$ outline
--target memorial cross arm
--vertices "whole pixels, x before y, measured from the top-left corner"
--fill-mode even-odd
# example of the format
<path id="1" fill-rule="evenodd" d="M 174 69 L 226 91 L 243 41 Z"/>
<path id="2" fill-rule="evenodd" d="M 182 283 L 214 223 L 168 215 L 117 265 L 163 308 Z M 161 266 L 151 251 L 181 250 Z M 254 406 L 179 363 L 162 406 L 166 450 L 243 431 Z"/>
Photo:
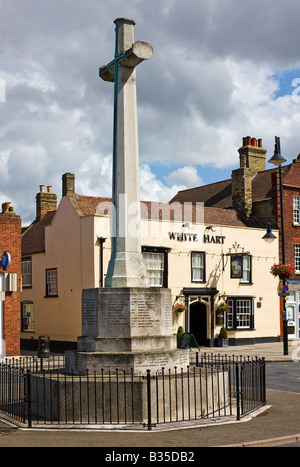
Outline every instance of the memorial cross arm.
<path id="1" fill-rule="evenodd" d="M 115 63 L 117 63 L 124 67 L 134 68 L 142 62 L 142 61 L 151 59 L 153 55 L 153 48 L 149 43 L 141 41 L 136 41 L 131 48 L 126 51 L 117 58 L 111 62 L 107 65 L 102 66 L 99 70 L 99 76 L 105 81 L 114 82 L 115 74 Z"/>

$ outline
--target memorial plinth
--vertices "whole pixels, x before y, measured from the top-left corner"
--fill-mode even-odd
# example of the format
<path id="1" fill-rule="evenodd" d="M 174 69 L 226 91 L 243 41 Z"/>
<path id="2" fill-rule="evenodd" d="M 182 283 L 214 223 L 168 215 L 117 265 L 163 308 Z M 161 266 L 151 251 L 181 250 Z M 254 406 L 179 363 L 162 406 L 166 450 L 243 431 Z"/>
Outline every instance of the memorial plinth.
<path id="1" fill-rule="evenodd" d="M 185 369 L 189 362 L 188 350 L 177 350 L 177 337 L 172 332 L 172 298 L 170 289 L 132 288 L 100 288 L 83 290 L 82 301 L 82 336 L 78 337 L 77 351 L 66 352 L 66 370 L 76 373 L 83 373 L 87 369 L 91 371 L 109 370 L 113 371 L 117 368 L 124 370 L 133 370 L 142 374 L 148 369 L 154 372 L 163 367 L 174 372 L 174 367 Z"/>

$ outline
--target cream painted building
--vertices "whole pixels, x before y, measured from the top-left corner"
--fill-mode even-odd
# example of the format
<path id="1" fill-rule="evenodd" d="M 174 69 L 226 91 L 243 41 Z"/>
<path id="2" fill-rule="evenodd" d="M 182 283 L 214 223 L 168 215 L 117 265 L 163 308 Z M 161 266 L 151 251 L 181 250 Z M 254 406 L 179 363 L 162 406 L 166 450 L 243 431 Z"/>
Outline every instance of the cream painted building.
<path id="1" fill-rule="evenodd" d="M 189 204 L 141 202 L 142 219 L 141 226 L 142 249 L 151 287 L 167 287 L 171 289 L 174 303 L 182 301 L 188 309 L 183 312 L 173 311 L 173 330 L 176 335 L 179 325 L 194 335 L 199 346 L 214 346 L 223 322 L 228 332 L 229 344 L 267 342 L 279 339 L 280 330 L 279 315 L 278 282 L 270 273 L 270 268 L 278 259 L 278 240 L 269 245 L 262 240 L 265 230 L 246 225 L 239 218 L 236 211 L 214 208 L 193 207 Z M 111 199 L 84 196 L 76 194 L 73 174 L 63 174 L 63 195 L 58 207 L 50 186 L 46 193 L 43 186 L 37 196 L 37 219 L 23 232 L 22 245 L 22 276 L 23 280 L 21 320 L 21 342 L 26 345 L 35 343 L 40 335 L 49 335 L 52 343 L 51 348 L 58 346 L 75 346 L 81 331 L 81 299 L 82 289 L 102 287 L 111 253 L 111 234 L 110 230 L 111 208 Z M 217 307 L 225 299 L 229 308 L 228 313 L 222 313 Z M 136 235 L 134 222 L 124 234 Z"/>

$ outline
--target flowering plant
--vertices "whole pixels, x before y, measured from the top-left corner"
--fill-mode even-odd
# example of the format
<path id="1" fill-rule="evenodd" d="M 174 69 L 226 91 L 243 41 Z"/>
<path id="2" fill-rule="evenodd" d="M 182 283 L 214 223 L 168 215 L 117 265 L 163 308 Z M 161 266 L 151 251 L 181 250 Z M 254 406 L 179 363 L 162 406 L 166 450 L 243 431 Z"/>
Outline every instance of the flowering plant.
<path id="1" fill-rule="evenodd" d="M 271 274 L 275 275 L 273 276 L 287 277 L 292 276 L 294 275 L 296 271 L 295 267 L 291 264 L 274 264 L 271 268 Z"/>
<path id="2" fill-rule="evenodd" d="M 224 312 L 230 311 L 230 307 L 225 301 L 221 300 L 219 303 L 218 308 L 217 306 L 217 311 L 226 311 Z"/>
<path id="3" fill-rule="evenodd" d="M 176 301 L 173 306 L 174 311 L 179 312 L 183 312 L 187 310 L 187 308 L 184 304 L 179 301 Z"/>

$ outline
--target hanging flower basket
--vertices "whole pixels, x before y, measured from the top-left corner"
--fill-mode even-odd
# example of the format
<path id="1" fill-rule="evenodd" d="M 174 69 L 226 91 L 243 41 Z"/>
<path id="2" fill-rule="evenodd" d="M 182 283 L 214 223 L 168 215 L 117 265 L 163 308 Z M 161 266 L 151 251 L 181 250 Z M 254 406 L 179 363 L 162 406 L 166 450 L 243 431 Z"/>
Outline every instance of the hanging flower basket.
<path id="1" fill-rule="evenodd" d="M 177 301 L 173 306 L 173 310 L 177 312 L 183 312 L 187 310 L 187 307 L 182 303 Z"/>
<path id="2" fill-rule="evenodd" d="M 229 311 L 230 311 L 231 308 L 230 307 L 225 301 L 221 300 L 216 310 L 216 324 L 219 325 L 224 325 L 225 321 L 225 313 Z"/>
<path id="3" fill-rule="evenodd" d="M 226 312 L 230 310 L 230 306 L 225 302 L 224 301 L 220 301 L 216 311 L 219 312 Z"/>
<path id="4" fill-rule="evenodd" d="M 295 267 L 291 264 L 287 263 L 289 264 L 275 264 L 271 267 L 271 271 L 270 271 L 272 275 L 277 276 L 282 280 L 284 279 L 288 279 L 289 277 L 294 275 L 296 271 Z"/>

